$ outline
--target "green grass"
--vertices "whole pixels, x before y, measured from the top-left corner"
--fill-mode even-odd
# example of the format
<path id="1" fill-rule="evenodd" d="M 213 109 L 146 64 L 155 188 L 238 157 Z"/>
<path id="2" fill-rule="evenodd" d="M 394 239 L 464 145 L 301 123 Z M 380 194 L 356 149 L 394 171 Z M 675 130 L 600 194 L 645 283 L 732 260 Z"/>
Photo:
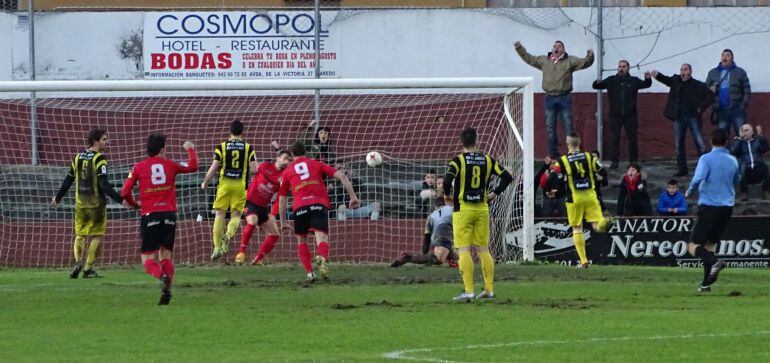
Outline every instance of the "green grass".
<path id="1" fill-rule="evenodd" d="M 137 268 L 103 269 L 104 279 L 69 280 L 67 270 L 0 269 L 0 361 L 100 361 L 214 362 L 219 361 L 383 361 L 386 353 L 420 360 L 557 362 L 562 361 L 616 362 L 621 361 L 667 362 L 738 361 L 770 362 L 770 286 L 768 270 L 726 270 L 711 294 L 701 295 L 695 292 L 701 271 L 665 268 L 595 266 L 586 272 L 559 266 L 498 266 L 495 302 L 452 303 L 450 298 L 461 291 L 457 271 L 440 267 L 431 268 L 333 265 L 333 282 L 304 288 L 300 283 L 304 276 L 299 266 L 248 267 L 179 267 L 171 306 L 158 307 L 159 285 Z"/>

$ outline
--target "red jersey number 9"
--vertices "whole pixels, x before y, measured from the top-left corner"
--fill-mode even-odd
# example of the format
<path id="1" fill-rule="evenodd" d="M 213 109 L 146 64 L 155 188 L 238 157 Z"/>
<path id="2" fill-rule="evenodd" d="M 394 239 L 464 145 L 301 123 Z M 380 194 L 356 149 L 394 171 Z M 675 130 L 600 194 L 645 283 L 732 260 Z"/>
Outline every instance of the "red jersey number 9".
<path id="1" fill-rule="evenodd" d="M 310 176 L 308 166 L 305 162 L 300 162 L 302 163 L 295 164 L 294 168 L 296 173 L 300 176 L 301 180 L 304 180 L 309 178 Z"/>

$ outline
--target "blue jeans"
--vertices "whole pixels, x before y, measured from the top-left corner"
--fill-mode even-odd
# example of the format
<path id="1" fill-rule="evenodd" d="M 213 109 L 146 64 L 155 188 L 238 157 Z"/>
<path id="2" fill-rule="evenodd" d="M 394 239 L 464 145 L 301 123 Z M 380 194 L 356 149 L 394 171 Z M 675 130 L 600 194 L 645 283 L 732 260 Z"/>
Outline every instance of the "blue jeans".
<path id="1" fill-rule="evenodd" d="M 729 128 L 731 125 L 736 136 L 739 134 L 739 130 L 742 125 L 746 123 L 746 113 L 744 109 L 740 108 L 734 108 L 730 109 L 724 108 L 720 108 L 717 115 L 718 123 L 718 128 L 724 129 L 728 133 L 728 137 L 730 132 Z"/>
<path id="2" fill-rule="evenodd" d="M 558 150 L 558 141 L 556 129 L 557 115 L 558 114 L 564 124 L 565 132 L 568 134 L 573 131 L 571 101 L 571 95 L 569 94 L 558 96 L 546 95 L 545 100 L 545 110 L 546 126 L 548 137 L 548 149 L 550 157 L 561 155 Z"/>
<path id="3" fill-rule="evenodd" d="M 685 147 L 685 134 L 687 129 L 690 128 L 695 146 L 699 156 L 705 153 L 705 146 L 701 129 L 701 123 L 698 117 L 685 117 L 675 120 L 674 124 L 675 142 L 677 162 L 679 172 L 687 173 L 688 171 Z"/>

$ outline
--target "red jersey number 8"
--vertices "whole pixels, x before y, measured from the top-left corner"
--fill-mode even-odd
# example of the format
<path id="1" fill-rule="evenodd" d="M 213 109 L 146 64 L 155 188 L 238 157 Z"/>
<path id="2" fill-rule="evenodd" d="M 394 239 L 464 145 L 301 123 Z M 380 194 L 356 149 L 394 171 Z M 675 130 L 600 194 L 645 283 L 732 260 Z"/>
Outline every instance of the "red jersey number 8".
<path id="1" fill-rule="evenodd" d="M 300 162 L 302 163 L 295 164 L 294 168 L 296 173 L 300 176 L 301 180 L 304 180 L 309 178 L 310 176 L 308 166 L 305 162 Z"/>
<path id="2" fill-rule="evenodd" d="M 162 185 L 166 183 L 166 175 L 162 164 L 152 164 L 151 167 L 151 181 L 153 185 Z"/>

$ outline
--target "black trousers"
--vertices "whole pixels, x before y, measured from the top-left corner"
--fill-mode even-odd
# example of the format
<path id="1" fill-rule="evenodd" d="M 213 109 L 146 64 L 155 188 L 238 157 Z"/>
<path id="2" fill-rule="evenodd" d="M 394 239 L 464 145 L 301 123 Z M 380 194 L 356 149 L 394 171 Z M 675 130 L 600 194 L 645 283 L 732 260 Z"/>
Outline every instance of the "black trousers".
<path id="1" fill-rule="evenodd" d="M 746 165 L 741 179 L 739 183 L 739 188 L 741 192 L 748 192 L 748 185 L 757 184 L 761 182 L 763 191 L 770 191 L 770 177 L 767 166 L 764 161 L 755 161 L 753 169 Z"/>
<path id="2" fill-rule="evenodd" d="M 638 160 L 638 142 L 637 138 L 638 122 L 637 114 L 630 114 L 632 115 L 622 116 L 610 115 L 610 142 L 608 159 L 612 162 L 618 163 L 619 159 L 620 150 L 619 148 L 621 129 L 625 128 L 626 137 L 628 142 L 628 155 L 630 163 Z"/>

